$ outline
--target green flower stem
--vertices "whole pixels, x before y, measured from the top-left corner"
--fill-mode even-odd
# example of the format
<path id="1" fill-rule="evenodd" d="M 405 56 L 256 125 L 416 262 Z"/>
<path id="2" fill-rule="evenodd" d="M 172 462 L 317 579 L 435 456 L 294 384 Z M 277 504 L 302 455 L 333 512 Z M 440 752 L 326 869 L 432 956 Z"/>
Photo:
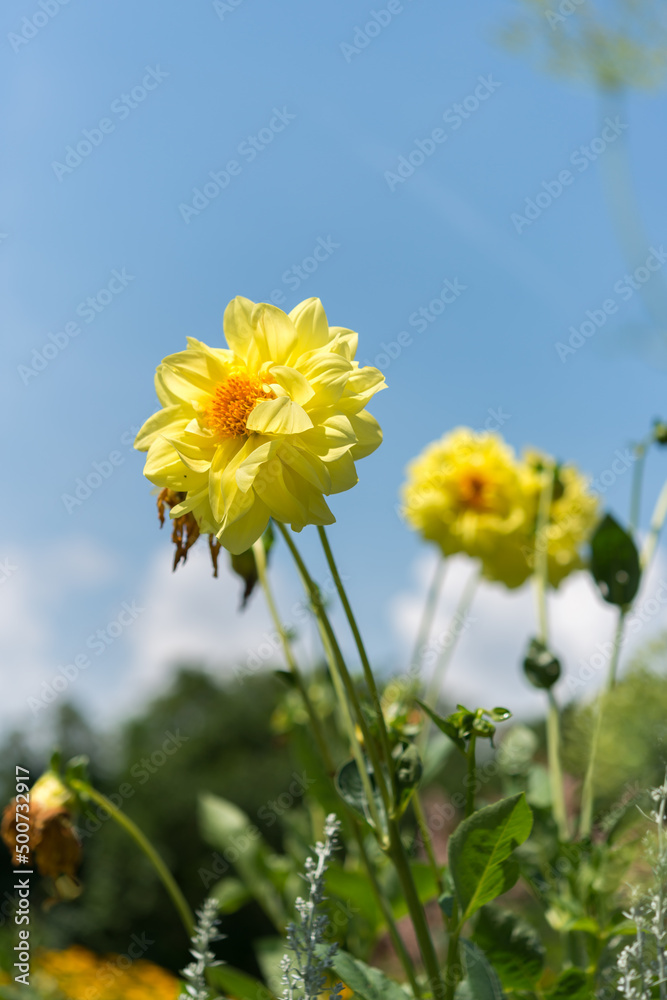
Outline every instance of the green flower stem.
<path id="1" fill-rule="evenodd" d="M 386 847 L 396 869 L 404 894 L 433 994 L 436 1000 L 444 1000 L 444 989 L 440 975 L 438 962 L 423 908 L 418 895 L 400 834 L 398 823 L 394 815 L 378 757 L 353 685 L 318 590 L 309 573 L 287 528 L 278 521 L 277 526 L 284 538 L 294 559 L 321 626 L 325 650 L 329 657 L 333 679 L 339 671 L 347 696 L 354 707 L 358 723 L 364 737 L 386 812 L 389 843 Z M 365 768 L 359 771 L 363 780 Z M 345 710 L 345 698 L 340 705 Z M 372 793 L 368 803 L 373 803 Z"/>
<path id="2" fill-rule="evenodd" d="M 349 714 L 349 704 L 354 708 L 357 723 L 362 734 L 365 748 L 372 765 L 376 784 L 380 792 L 387 817 L 391 815 L 392 809 L 375 743 L 369 729 L 352 680 L 346 665 L 334 632 L 323 604 L 319 590 L 310 576 L 290 533 L 282 523 L 276 522 L 277 526 L 286 542 L 295 561 L 305 589 L 309 596 L 318 621 L 331 668 L 334 685 L 340 682 L 348 698 L 343 697 L 342 690 L 338 690 L 341 709 Z M 360 744 L 352 724 L 350 735 L 351 744 L 371 811 L 375 810 L 374 821 L 376 825 L 378 836 L 382 836 L 383 828 L 380 822 L 366 767 L 363 763 Z"/>
<path id="3" fill-rule="evenodd" d="M 412 799 L 413 808 L 428 860 L 434 876 L 438 890 L 439 896 L 444 893 L 444 884 L 440 867 L 438 866 L 429 829 L 428 824 L 417 788 L 414 792 Z"/>
<path id="4" fill-rule="evenodd" d="M 476 772 L 476 734 L 473 732 L 470 737 L 467 753 L 467 765 L 466 798 L 465 817 L 467 818 L 473 814 L 475 810 L 475 794 Z"/>
<path id="5" fill-rule="evenodd" d="M 325 739 L 302 673 L 297 664 L 288 635 L 282 624 L 266 570 L 266 556 L 263 544 L 260 538 L 253 546 L 259 579 L 274 625 L 280 636 L 285 659 L 302 698 L 310 721 L 312 732 L 327 774 L 335 791 L 334 780 L 335 766 Z M 345 801 L 341 799 L 341 804 L 349 826 L 352 830 L 367 874 L 390 935 L 395 950 L 403 967 L 415 997 L 420 999 L 421 991 L 417 982 L 413 964 L 398 930 L 389 904 L 381 889 L 371 861 L 365 848 L 363 836 L 358 821 Z"/>
<path id="6" fill-rule="evenodd" d="M 642 550 L 641 557 L 641 564 L 642 570 L 645 574 L 651 563 L 656 550 L 660 535 L 667 517 L 667 480 L 662 488 L 655 506 L 651 520 L 649 531 Z"/>
<path id="7" fill-rule="evenodd" d="M 193 936 L 195 927 L 194 916 L 184 896 L 163 860 L 144 834 L 128 816 L 117 808 L 109 799 L 86 782 L 73 778 L 68 781 L 71 788 L 83 798 L 88 798 L 103 808 L 113 820 L 129 834 L 147 857 L 153 866 L 169 895 L 180 917 L 189 939 Z"/>
<path id="8" fill-rule="evenodd" d="M 540 495 L 536 533 L 535 567 L 533 577 L 537 604 L 538 638 L 547 648 L 549 645 L 549 626 L 547 601 L 548 579 L 548 541 L 547 532 L 554 489 L 555 473 L 553 464 L 548 464 L 546 471 L 546 480 Z M 560 748 L 560 712 L 552 690 L 548 689 L 546 693 L 548 699 L 547 720 L 547 746 L 548 768 L 554 817 L 561 841 L 569 838 L 569 833 Z"/>
<path id="9" fill-rule="evenodd" d="M 394 800 L 397 800 L 397 789 L 395 781 L 394 764 L 387 730 L 378 690 L 359 628 L 342 581 L 324 528 L 318 525 L 318 532 L 328 565 L 333 577 L 337 591 L 350 626 L 361 661 L 365 678 L 376 715 L 382 751 L 391 782 Z"/>
<path id="10" fill-rule="evenodd" d="M 630 609 L 626 607 L 619 610 L 607 680 L 606 689 L 598 695 L 598 699 L 594 727 L 589 756 L 583 787 L 579 830 L 582 837 L 591 836 L 594 800 L 594 777 L 598 746 L 607 695 L 614 688 L 623 638 L 626 617 Z"/>
<path id="11" fill-rule="evenodd" d="M 419 626 L 412 655 L 408 667 L 410 674 L 419 672 L 422 660 L 422 649 L 427 644 L 433 625 L 447 569 L 447 560 L 440 554 L 437 559 L 435 573 L 426 595 L 426 599 Z"/>
<path id="12" fill-rule="evenodd" d="M 560 753 L 560 724 L 559 709 L 553 692 L 550 688 L 547 692 L 548 702 L 547 728 L 548 762 L 550 781 L 553 797 L 553 811 L 560 839 L 566 841 L 569 837 L 569 828 L 564 793 L 564 787 Z M 556 789 L 560 789 L 562 794 L 553 794 Z"/>
<path id="13" fill-rule="evenodd" d="M 641 509 L 641 501 L 643 478 L 645 463 L 646 453 L 652 439 L 651 436 L 634 446 L 635 462 L 633 467 L 632 480 L 629 525 L 630 533 L 636 532 L 639 524 Z"/>
<path id="14" fill-rule="evenodd" d="M 410 914 L 428 979 L 428 984 L 435 1000 L 445 1000 L 445 990 L 440 971 L 439 962 L 433 944 L 425 913 L 417 892 L 397 823 L 393 821 L 389 823 L 390 841 L 389 853 L 395 866 Z"/>
<path id="15" fill-rule="evenodd" d="M 448 634 L 452 635 L 452 640 L 443 651 L 435 666 L 424 697 L 424 701 L 430 708 L 435 708 L 441 689 L 446 670 L 453 657 L 462 629 L 457 627 L 461 621 L 465 619 L 472 605 L 480 579 L 480 574 L 476 571 L 470 575 L 462 591 L 455 611 L 448 626 Z M 430 718 L 426 718 L 417 741 L 420 752 L 424 751 L 432 724 Z"/>

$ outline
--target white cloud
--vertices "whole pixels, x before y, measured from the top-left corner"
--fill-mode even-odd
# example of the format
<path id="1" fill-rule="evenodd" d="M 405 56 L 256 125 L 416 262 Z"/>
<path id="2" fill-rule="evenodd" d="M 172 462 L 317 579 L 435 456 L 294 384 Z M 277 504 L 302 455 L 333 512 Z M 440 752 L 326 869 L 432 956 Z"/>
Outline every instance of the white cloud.
<path id="1" fill-rule="evenodd" d="M 535 633 L 536 612 L 533 593 L 529 585 L 511 593 L 500 585 L 481 582 L 473 603 L 469 627 L 463 631 L 445 677 L 442 694 L 450 702 L 460 701 L 470 707 L 504 705 L 517 714 L 542 714 L 545 697 L 532 687 L 524 677 L 520 664 L 528 641 Z M 551 645 L 563 663 L 564 675 L 556 690 L 562 698 L 590 696 L 606 674 L 606 656 L 602 665 L 598 644 L 609 643 L 615 628 L 617 610 L 603 602 L 587 573 L 578 573 L 567 579 L 549 599 Z M 426 594 L 435 566 L 432 557 L 422 556 L 413 564 L 414 585 L 398 595 L 392 603 L 390 616 L 405 663 L 411 653 Z M 666 588 L 662 604 L 654 598 L 661 581 L 667 577 L 667 559 L 660 551 L 639 595 L 635 610 L 644 617 L 637 617 L 625 643 L 621 668 L 631 654 L 665 628 Z M 436 637 L 447 632 L 456 609 L 460 594 L 471 572 L 471 563 L 462 557 L 452 559 L 446 575 L 443 597 L 432 633 Z"/>

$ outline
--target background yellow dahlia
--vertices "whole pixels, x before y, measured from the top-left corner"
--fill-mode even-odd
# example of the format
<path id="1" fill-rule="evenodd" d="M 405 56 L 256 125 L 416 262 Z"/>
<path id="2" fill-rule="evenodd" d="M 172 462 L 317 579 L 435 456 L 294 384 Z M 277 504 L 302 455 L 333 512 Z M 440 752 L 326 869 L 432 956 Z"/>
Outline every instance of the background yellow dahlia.
<path id="1" fill-rule="evenodd" d="M 228 348 L 212 348 L 190 337 L 186 351 L 166 357 L 156 372 L 156 391 L 163 408 L 147 420 L 137 436 L 134 447 L 148 452 L 144 473 L 153 484 L 186 494 L 185 499 L 170 511 L 173 518 L 192 511 L 201 532 L 215 534 L 228 550 L 236 554 L 246 550 L 265 530 L 270 516 L 299 530 L 308 524 L 327 525 L 336 520 L 323 497 L 352 488 L 358 480 L 354 461 L 373 452 L 383 440 L 379 424 L 364 408 L 373 395 L 386 386 L 382 373 L 373 367 L 360 367 L 355 360 L 357 334 L 341 327 L 330 327 L 319 298 L 305 300 L 287 315 L 275 306 L 236 297 L 225 310 L 224 330 Z"/>

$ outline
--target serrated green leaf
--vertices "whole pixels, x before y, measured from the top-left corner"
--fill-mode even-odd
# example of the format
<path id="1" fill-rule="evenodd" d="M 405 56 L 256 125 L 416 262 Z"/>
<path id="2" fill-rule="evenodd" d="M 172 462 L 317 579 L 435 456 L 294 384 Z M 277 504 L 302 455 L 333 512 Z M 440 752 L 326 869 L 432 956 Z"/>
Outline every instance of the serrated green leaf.
<path id="1" fill-rule="evenodd" d="M 466 980 L 472 1000 L 504 1000 L 505 996 L 499 977 L 482 951 L 472 941 L 461 939 L 461 945 L 466 971 Z"/>
<path id="2" fill-rule="evenodd" d="M 627 606 L 632 602 L 638 591 L 641 578 L 641 572 L 639 554 L 633 538 L 611 515 L 607 514 L 596 530 L 591 540 L 591 554 L 590 567 L 604 600 L 619 607 Z"/>
<path id="3" fill-rule="evenodd" d="M 518 879 L 519 873 L 518 863 L 512 856 L 514 849 L 526 840 L 532 829 L 532 813 L 525 799 L 524 792 L 483 808 L 461 822 L 449 841 L 449 857 L 450 871 L 462 915 L 462 922 L 468 919 L 480 908 L 512 887 Z"/>
<path id="4" fill-rule="evenodd" d="M 332 967 L 338 978 L 362 1000 L 407 1000 L 408 995 L 401 985 L 388 977 L 378 969 L 370 967 L 360 960 L 353 957 L 340 949 L 332 960 Z"/>
<path id="5" fill-rule="evenodd" d="M 542 973 L 545 960 L 545 950 L 538 935 L 532 927 L 513 913 L 486 906 L 480 910 L 472 939 L 484 953 L 498 974 L 504 988 L 511 990 L 528 990 L 532 989 Z"/>
<path id="6" fill-rule="evenodd" d="M 588 976 L 582 969 L 571 968 L 564 971 L 559 977 L 555 985 L 545 995 L 545 1000 L 590 1000 L 592 994 Z"/>

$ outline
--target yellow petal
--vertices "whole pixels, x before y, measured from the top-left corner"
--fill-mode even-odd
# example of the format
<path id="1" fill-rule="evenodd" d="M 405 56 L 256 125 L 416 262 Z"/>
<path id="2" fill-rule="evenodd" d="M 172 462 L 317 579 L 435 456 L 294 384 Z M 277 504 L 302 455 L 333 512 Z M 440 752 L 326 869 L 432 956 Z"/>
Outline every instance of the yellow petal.
<path id="1" fill-rule="evenodd" d="M 229 346 L 242 360 L 248 360 L 248 354 L 253 343 L 258 308 L 254 302 L 241 296 L 237 296 L 228 305 L 224 313 L 223 326 L 226 340 Z"/>
<path id="2" fill-rule="evenodd" d="M 292 400 L 302 406 L 315 396 L 315 390 L 305 376 L 295 369 L 287 366 L 273 365 L 267 373 L 267 381 L 272 385 L 277 385 L 288 394 Z"/>
<path id="3" fill-rule="evenodd" d="M 255 494 L 263 500 L 273 517 L 284 523 L 306 523 L 307 508 L 301 500 L 299 494 L 299 484 L 295 482 L 288 469 L 279 461 L 271 464 L 270 468 L 263 467 L 256 478 L 254 490 Z"/>
<path id="4" fill-rule="evenodd" d="M 348 360 L 353 361 L 358 348 L 358 334 L 351 330 L 340 327 L 331 327 L 330 332 L 333 338 L 329 346 L 328 350 L 333 353 L 337 353 Z"/>
<path id="5" fill-rule="evenodd" d="M 383 435 L 379 423 L 366 409 L 350 416 L 350 422 L 357 437 L 357 443 L 351 450 L 352 457 L 356 460 L 363 458 L 375 451 L 383 441 Z"/>
<path id="6" fill-rule="evenodd" d="M 260 538 L 267 527 L 270 515 L 267 507 L 260 498 L 254 497 L 245 513 L 231 523 L 222 527 L 218 532 L 218 538 L 223 546 L 233 554 L 240 554 L 250 548 L 255 541 Z"/>
<path id="7" fill-rule="evenodd" d="M 238 487 L 245 492 L 251 488 L 261 467 L 272 459 L 279 446 L 280 442 L 274 439 L 268 439 L 259 436 L 251 438 L 249 444 L 254 445 L 254 449 L 249 456 L 239 465 L 235 476 Z"/>
<path id="8" fill-rule="evenodd" d="M 297 344 L 297 331 L 288 316 L 281 310 L 273 305 L 262 303 L 258 308 L 257 323 L 254 335 L 254 342 L 262 362 L 271 362 L 280 365 L 288 365 L 293 358 L 293 353 Z"/>
<path id="9" fill-rule="evenodd" d="M 319 298 L 314 297 L 305 300 L 298 305 L 289 313 L 289 317 L 292 321 L 299 335 L 300 354 L 326 346 L 330 339 L 329 327 L 325 311 Z"/>
<path id="10" fill-rule="evenodd" d="M 287 442 L 280 445 L 279 457 L 282 461 L 323 493 L 332 493 L 332 485 L 329 466 L 324 463 L 317 455 L 305 449 L 298 448 Z"/>
<path id="11" fill-rule="evenodd" d="M 136 436 L 133 447 L 140 451 L 146 451 L 155 438 L 168 429 L 172 432 L 181 430 L 188 424 L 189 417 L 183 415 L 183 408 L 179 405 L 171 405 L 163 408 L 147 419 Z"/>
<path id="12" fill-rule="evenodd" d="M 313 427 L 313 422 L 306 412 L 296 403 L 284 396 L 260 402 L 251 413 L 246 424 L 248 430 L 262 434 L 298 434 L 308 430 Z"/>
<path id="13" fill-rule="evenodd" d="M 330 474 L 331 484 L 331 493 L 336 493 L 343 492 L 352 488 L 358 481 L 358 477 L 353 457 L 350 452 L 347 452 L 332 462 L 327 463 L 327 468 Z"/>

